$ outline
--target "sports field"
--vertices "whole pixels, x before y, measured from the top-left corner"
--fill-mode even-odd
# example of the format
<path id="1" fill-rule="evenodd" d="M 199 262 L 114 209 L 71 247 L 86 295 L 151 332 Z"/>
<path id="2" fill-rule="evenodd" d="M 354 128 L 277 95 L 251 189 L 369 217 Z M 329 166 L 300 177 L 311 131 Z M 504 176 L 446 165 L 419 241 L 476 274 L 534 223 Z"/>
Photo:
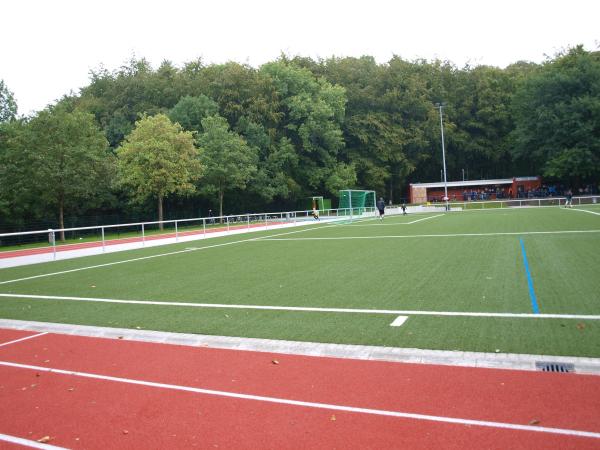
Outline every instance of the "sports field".
<path id="1" fill-rule="evenodd" d="M 219 335 L 413 348 L 600 357 L 600 207 L 592 205 L 570 209 L 558 208 L 497 209 L 398 216 L 341 223 L 320 223 L 291 230 L 274 230 L 0 270 L 0 314 L 2 318 Z M 399 316 L 408 317 L 401 326 L 390 326 Z"/>

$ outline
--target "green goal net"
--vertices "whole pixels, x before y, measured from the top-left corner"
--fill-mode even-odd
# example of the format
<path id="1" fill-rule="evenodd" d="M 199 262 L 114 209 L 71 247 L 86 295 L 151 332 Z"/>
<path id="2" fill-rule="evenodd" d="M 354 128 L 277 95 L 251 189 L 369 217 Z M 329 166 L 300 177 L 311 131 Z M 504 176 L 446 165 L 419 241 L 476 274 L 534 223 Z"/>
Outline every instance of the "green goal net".
<path id="1" fill-rule="evenodd" d="M 357 215 L 361 215 L 365 212 L 371 211 L 375 208 L 376 202 L 376 195 L 375 191 L 369 190 L 339 190 L 339 208 L 340 210 L 338 214 Z"/>

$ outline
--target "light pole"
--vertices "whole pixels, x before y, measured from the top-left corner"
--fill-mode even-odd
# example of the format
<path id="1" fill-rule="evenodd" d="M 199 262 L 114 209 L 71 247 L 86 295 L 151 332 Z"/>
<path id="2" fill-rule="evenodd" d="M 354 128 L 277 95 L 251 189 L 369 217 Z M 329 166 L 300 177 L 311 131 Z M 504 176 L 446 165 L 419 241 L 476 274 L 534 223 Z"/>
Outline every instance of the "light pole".
<path id="1" fill-rule="evenodd" d="M 445 206 L 446 211 L 449 211 L 447 184 L 446 166 L 445 157 L 444 131 L 443 126 L 443 107 L 446 105 L 443 103 L 436 103 L 435 106 L 439 108 L 440 116 L 441 140 L 442 147 L 443 169 L 444 192 L 444 196 Z"/>

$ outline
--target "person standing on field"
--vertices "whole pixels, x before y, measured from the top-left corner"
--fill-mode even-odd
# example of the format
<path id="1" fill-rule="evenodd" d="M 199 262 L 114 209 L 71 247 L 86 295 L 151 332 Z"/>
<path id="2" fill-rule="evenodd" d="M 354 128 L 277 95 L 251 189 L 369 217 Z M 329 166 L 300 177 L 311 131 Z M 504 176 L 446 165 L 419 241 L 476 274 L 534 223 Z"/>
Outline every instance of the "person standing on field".
<path id="1" fill-rule="evenodd" d="M 380 221 L 381 219 L 382 221 L 384 217 L 385 207 L 385 203 L 383 199 L 381 197 L 377 203 L 377 208 L 379 212 Z"/>
<path id="2" fill-rule="evenodd" d="M 572 208 L 572 198 L 573 196 L 572 191 L 570 188 L 566 193 L 566 200 L 565 207 L 569 207 Z"/>

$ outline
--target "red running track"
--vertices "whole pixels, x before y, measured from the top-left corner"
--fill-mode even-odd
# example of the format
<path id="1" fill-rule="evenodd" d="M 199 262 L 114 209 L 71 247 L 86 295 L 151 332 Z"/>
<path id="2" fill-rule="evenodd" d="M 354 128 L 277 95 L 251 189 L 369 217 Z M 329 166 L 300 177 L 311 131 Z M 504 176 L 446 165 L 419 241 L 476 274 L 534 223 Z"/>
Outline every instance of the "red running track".
<path id="1" fill-rule="evenodd" d="M 0 434 L 35 440 L 50 435 L 52 445 L 73 448 L 99 449 L 152 448 L 234 448 L 263 449 L 307 448 L 510 449 L 585 449 L 600 448 L 600 437 L 586 437 L 398 417 L 286 404 L 184 391 L 156 385 L 136 385 L 125 382 L 132 380 L 291 400 L 484 421 L 595 432 L 600 432 L 600 377 L 594 376 L 380 362 L 228 350 L 49 334 L 36 336 L 30 332 L 0 329 Z M 7 367 L 7 362 L 35 366 L 41 369 Z M 83 373 L 114 377 L 110 380 L 84 377 Z M 47 368 L 80 372 L 75 374 L 47 372 Z M 36 337 L 6 345 L 1 344 L 29 336 Z"/>
<path id="2" fill-rule="evenodd" d="M 175 233 L 164 233 L 166 234 L 148 235 L 143 238 L 139 237 L 124 238 L 120 239 L 105 240 L 103 245 L 107 246 L 146 241 L 150 241 L 177 237 Z M 0 252 L 0 259 L 41 254 L 53 253 L 54 248 L 50 246 L 46 247 L 42 247 L 10 251 L 4 251 Z M 96 241 L 92 242 L 86 242 L 71 244 L 56 245 L 56 251 L 60 252 L 90 248 L 95 248 L 102 247 L 102 241 Z M 249 225 L 230 225 L 229 230 L 256 228 L 262 228 L 265 224 L 253 224 Z M 196 231 L 185 231 L 176 233 L 178 236 L 203 235 L 205 230 L 198 230 Z M 228 227 L 221 227 L 217 228 L 210 228 L 206 229 L 206 234 L 227 231 Z M 272 222 L 268 225 L 279 225 L 284 224 L 284 222 Z"/>

